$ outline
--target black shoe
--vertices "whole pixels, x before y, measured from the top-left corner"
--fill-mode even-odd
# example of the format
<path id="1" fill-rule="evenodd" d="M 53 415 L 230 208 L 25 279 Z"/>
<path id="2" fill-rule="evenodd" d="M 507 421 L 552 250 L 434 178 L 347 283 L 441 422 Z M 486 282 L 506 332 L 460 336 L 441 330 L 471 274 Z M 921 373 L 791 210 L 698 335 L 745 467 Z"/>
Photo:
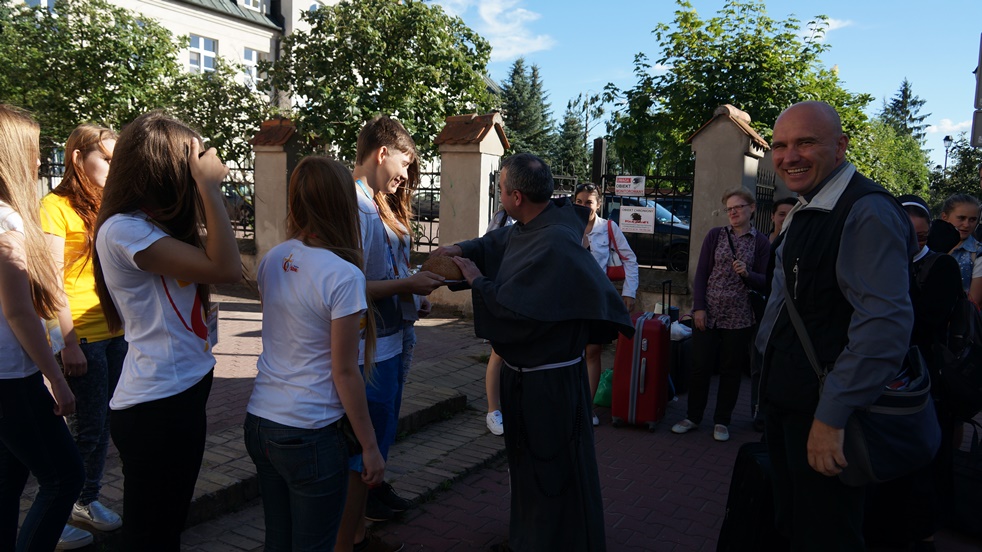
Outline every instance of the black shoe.
<path id="1" fill-rule="evenodd" d="M 398 495 L 390 484 L 386 483 L 382 483 L 381 485 L 370 490 L 369 495 L 370 500 L 374 499 L 390 509 L 392 512 L 399 513 L 403 512 L 413 507 L 413 502 Z"/>
<path id="2" fill-rule="evenodd" d="M 376 522 L 388 521 L 395 517 L 395 512 L 375 497 L 373 493 L 369 491 L 369 493 L 366 505 L 365 518 L 368 520 Z"/>

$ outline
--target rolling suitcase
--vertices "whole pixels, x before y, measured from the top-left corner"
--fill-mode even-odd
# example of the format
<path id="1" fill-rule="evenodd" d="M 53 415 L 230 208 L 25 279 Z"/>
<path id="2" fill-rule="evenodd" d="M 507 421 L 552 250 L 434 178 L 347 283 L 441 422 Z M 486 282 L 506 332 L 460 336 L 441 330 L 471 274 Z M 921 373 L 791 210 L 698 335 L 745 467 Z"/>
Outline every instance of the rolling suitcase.
<path id="1" fill-rule="evenodd" d="M 656 423 L 664 417 L 669 396 L 669 373 L 670 359 L 669 316 L 645 312 L 632 315 L 635 326 L 635 334 L 632 340 L 619 335 L 615 355 L 612 394 L 612 424 L 617 427 L 626 423 L 632 425 L 646 425 L 650 431 L 654 431 Z M 666 283 L 670 291 L 670 280 L 663 283 L 663 299 Z"/>
<path id="2" fill-rule="evenodd" d="M 761 442 L 750 442 L 741 446 L 738 452 L 730 484 L 725 513 L 718 540 L 717 552 L 735 552 L 752 551 L 769 552 L 786 551 L 790 549 L 790 542 L 779 533 L 775 526 L 775 514 L 771 479 L 772 475 L 771 465 L 766 444 Z"/>

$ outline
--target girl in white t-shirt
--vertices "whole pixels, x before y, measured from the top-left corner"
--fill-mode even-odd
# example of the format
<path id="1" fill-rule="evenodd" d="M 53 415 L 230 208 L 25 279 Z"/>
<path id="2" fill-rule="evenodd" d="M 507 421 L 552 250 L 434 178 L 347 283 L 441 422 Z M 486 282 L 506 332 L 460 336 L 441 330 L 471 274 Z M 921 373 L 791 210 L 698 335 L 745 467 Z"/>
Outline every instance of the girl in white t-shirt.
<path id="1" fill-rule="evenodd" d="M 293 171 L 289 186 L 289 239 L 271 249 L 262 259 L 256 276 L 263 304 L 263 350 L 257 362 L 258 373 L 248 406 L 244 434 L 247 449 L 256 466 L 265 513 L 265 549 L 270 550 L 333 550 L 343 510 L 348 480 L 348 451 L 340 426 L 345 415 L 363 449 L 362 481 L 371 486 L 383 481 L 384 461 L 378 447 L 367 405 L 364 380 L 358 368 L 359 336 L 363 330 L 366 338 L 366 365 L 370 367 L 375 333 L 372 316 L 365 316 L 368 307 L 354 182 L 349 170 L 337 161 L 314 156 L 303 159 Z"/>
<path id="2" fill-rule="evenodd" d="M 62 417 L 75 411 L 75 399 L 53 356 L 40 317 L 54 318 L 59 306 L 58 276 L 46 248 L 39 220 L 39 202 L 36 194 L 37 170 L 39 163 L 39 127 L 26 113 L 6 105 L 0 105 L 0 411 L 0 481 L 0 509 L 6 517 L 0 521 L 0 550 L 52 550 L 57 543 L 83 483 L 82 461 Z M 17 525 L 21 495 L 29 474 L 35 475 L 40 487 L 24 520 L 18 538 Z M 50 382 L 51 394 L 45 387 L 41 374 Z"/>
<path id="3" fill-rule="evenodd" d="M 208 284 L 239 282 L 241 278 L 241 261 L 220 188 L 227 171 L 213 148 L 203 152 L 200 137 L 183 123 L 160 112 L 150 112 L 127 124 L 117 141 L 95 229 L 96 237 L 93 259 L 97 291 L 111 333 L 124 328 L 129 346 L 110 406 L 111 435 L 122 459 L 124 478 L 123 550 L 177 550 L 203 455 L 206 432 L 205 406 L 211 386 L 214 363 L 206 315 L 209 311 Z M 199 223 L 203 223 L 208 236 L 205 245 L 199 235 Z"/>

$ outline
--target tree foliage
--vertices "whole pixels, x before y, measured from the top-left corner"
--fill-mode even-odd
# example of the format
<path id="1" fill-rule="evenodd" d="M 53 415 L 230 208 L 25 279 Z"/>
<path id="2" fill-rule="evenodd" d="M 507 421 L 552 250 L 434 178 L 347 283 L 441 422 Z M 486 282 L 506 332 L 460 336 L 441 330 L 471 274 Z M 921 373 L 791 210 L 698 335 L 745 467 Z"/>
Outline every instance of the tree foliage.
<path id="1" fill-rule="evenodd" d="M 343 158 L 353 159 L 359 130 L 364 122 L 379 113 L 389 114 L 399 119 L 411 133 L 424 155 L 433 151 L 432 143 L 448 116 L 491 109 L 492 100 L 484 79 L 490 54 L 490 45 L 457 17 L 448 16 L 441 7 L 418 0 L 346 0 L 332 6 L 322 6 L 303 15 L 310 31 L 295 31 L 283 40 L 283 55 L 278 61 L 261 63 L 259 69 L 267 74 L 267 84 L 294 97 L 293 117 L 301 134 L 312 147 L 336 147 Z"/>
<path id="2" fill-rule="evenodd" d="M 43 6 L 31 7 L 14 0 L 0 0 L 0 96 L 4 101 L 18 105 L 31 111 L 41 125 L 43 135 L 58 143 L 63 142 L 78 123 L 93 122 L 117 128 L 149 109 L 166 105 L 166 87 L 180 72 L 176 61 L 178 46 L 170 32 L 157 23 L 103 0 L 56 0 L 52 11 Z"/>
<path id="3" fill-rule="evenodd" d="M 868 121 L 862 109 L 874 98 L 866 94 L 851 94 L 842 87 L 836 71 L 822 66 L 818 57 L 830 47 L 823 40 L 828 23 L 826 16 L 818 16 L 807 24 L 808 34 L 802 38 L 801 22 L 791 15 L 785 21 L 776 21 L 767 16 L 764 4 L 750 0 L 729 0 L 713 18 L 703 21 L 688 0 L 677 0 L 678 6 L 673 24 L 660 23 L 653 31 L 661 53 L 655 64 L 668 69 L 663 73 L 653 75 L 651 64 L 643 53 L 635 56 L 635 72 L 639 82 L 632 88 L 623 92 L 611 84 L 606 89 L 607 99 L 620 105 L 610 129 L 614 149 L 628 166 L 639 168 L 652 166 L 660 161 L 685 162 L 690 155 L 687 139 L 711 118 L 714 110 L 724 104 L 731 104 L 751 114 L 753 128 L 768 141 L 771 135 L 771 126 L 781 111 L 796 102 L 806 100 L 825 100 L 838 109 L 846 131 L 852 135 L 864 132 Z"/>
<path id="4" fill-rule="evenodd" d="M 554 148 L 555 134 L 555 126 L 551 118 L 550 106 L 547 102 L 538 67 L 534 64 L 527 69 L 524 58 L 517 58 L 513 64 L 507 78 L 502 84 L 502 114 L 508 139 L 514 153 L 532 153 L 549 161 Z"/>
<path id="5" fill-rule="evenodd" d="M 944 200 L 951 195 L 958 193 L 962 193 L 980 197 L 980 166 L 982 166 L 982 148 L 975 148 L 970 145 L 966 136 L 964 132 L 956 137 L 950 152 L 947 172 L 941 167 L 936 168 L 932 174 L 931 205 L 936 208 L 940 207 Z"/>
<path id="6" fill-rule="evenodd" d="M 555 151 L 552 155 L 552 169 L 554 173 L 575 176 L 580 180 L 588 180 L 590 175 L 590 159 L 589 150 L 586 143 L 586 124 L 584 120 L 585 109 L 589 109 L 589 105 L 581 93 L 576 99 L 568 102 L 556 141 Z"/>
<path id="7" fill-rule="evenodd" d="M 904 134 L 912 136 L 921 148 L 924 144 L 927 126 L 924 122 L 930 114 L 920 115 L 920 109 L 925 105 L 926 101 L 913 94 L 911 83 L 905 78 L 895 96 L 888 102 L 884 101 L 881 117 L 885 122 L 895 129 L 898 134 Z"/>
<path id="8" fill-rule="evenodd" d="M 869 132 L 851 138 L 847 155 L 861 173 L 882 185 L 894 195 L 911 194 L 925 195 L 928 190 L 930 178 L 928 166 L 930 161 L 926 153 L 922 151 L 918 142 L 909 134 L 899 132 L 890 124 L 881 118 L 875 118 L 869 126 Z"/>
<path id="9" fill-rule="evenodd" d="M 195 126 L 208 141 L 208 146 L 217 148 L 220 158 L 241 163 L 252 157 L 252 147 L 248 142 L 258 131 L 262 122 L 271 116 L 272 109 L 268 95 L 258 92 L 248 83 L 238 82 L 237 77 L 242 74 L 242 67 L 217 57 L 214 72 L 183 73 L 175 79 L 173 90 L 173 114 Z"/>

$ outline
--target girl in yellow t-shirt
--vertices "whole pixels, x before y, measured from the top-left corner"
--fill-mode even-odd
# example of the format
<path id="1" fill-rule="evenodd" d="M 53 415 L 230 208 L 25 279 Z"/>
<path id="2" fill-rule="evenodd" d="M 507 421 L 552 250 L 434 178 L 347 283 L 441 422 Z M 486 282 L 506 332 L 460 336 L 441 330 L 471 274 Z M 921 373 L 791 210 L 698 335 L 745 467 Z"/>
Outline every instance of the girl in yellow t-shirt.
<path id="1" fill-rule="evenodd" d="M 84 485 L 70 518 L 103 531 L 115 530 L 122 525 L 121 517 L 98 501 L 110 436 L 109 419 L 109 401 L 118 380 L 128 346 L 121 332 L 114 333 L 109 330 L 96 291 L 90 251 L 94 237 L 93 232 L 116 140 L 116 134 L 111 130 L 86 123 L 76 128 L 68 138 L 65 148 L 65 171 L 62 183 L 42 199 L 41 220 L 52 256 L 63 277 L 63 286 L 67 300 L 57 314 L 65 342 L 59 360 L 77 402 L 76 412 L 66 417 L 69 428 L 83 459 L 85 474 Z M 81 529 L 67 525 L 62 540 L 71 541 L 84 537 Z"/>

